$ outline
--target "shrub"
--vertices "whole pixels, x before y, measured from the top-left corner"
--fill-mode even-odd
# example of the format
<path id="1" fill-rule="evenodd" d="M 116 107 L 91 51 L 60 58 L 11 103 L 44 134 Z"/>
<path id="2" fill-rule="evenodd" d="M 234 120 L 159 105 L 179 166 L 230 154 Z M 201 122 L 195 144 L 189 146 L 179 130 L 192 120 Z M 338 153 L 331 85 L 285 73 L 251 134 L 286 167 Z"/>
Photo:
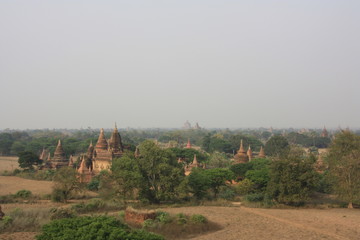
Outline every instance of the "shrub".
<path id="1" fill-rule="evenodd" d="M 182 213 L 178 213 L 176 216 L 176 220 L 178 224 L 183 225 L 187 223 L 188 221 L 188 220 L 187 216 Z"/>
<path id="2" fill-rule="evenodd" d="M 31 232 L 38 231 L 41 225 L 49 220 L 49 215 L 48 210 L 44 209 L 38 209 L 24 210 L 19 208 L 15 208 L 15 209 L 9 212 L 3 219 L 3 221 L 0 221 L 0 232 Z"/>
<path id="3" fill-rule="evenodd" d="M 245 200 L 251 202 L 259 202 L 264 200 L 264 194 L 262 193 L 252 193 L 254 194 L 249 194 L 245 196 Z"/>
<path id="4" fill-rule="evenodd" d="M 22 190 L 18 191 L 15 195 L 18 199 L 19 198 L 27 199 L 32 196 L 32 192 L 28 190 Z"/>
<path id="5" fill-rule="evenodd" d="M 197 214 L 195 214 L 190 217 L 190 221 L 194 223 L 206 223 L 207 221 L 206 217 L 202 216 L 204 215 Z"/>
<path id="6" fill-rule="evenodd" d="M 243 179 L 245 180 L 240 181 L 235 187 L 237 193 L 241 195 L 245 195 L 251 193 L 254 189 L 254 185 L 255 185 L 252 181 L 248 179 Z"/>
<path id="7" fill-rule="evenodd" d="M 227 186 L 223 186 L 219 188 L 221 189 L 220 190 L 218 196 L 220 198 L 228 200 L 233 200 L 235 196 L 235 191 L 231 188 Z"/>
<path id="8" fill-rule="evenodd" d="M 6 226 L 12 223 L 13 222 L 13 218 L 10 216 L 4 216 L 2 220 L 2 221 L 4 224 Z"/>
<path id="9" fill-rule="evenodd" d="M 54 208 L 50 209 L 50 211 L 51 216 L 50 217 L 51 220 L 67 218 L 72 218 L 76 216 L 74 212 L 70 209 L 66 208 Z"/>
<path id="10" fill-rule="evenodd" d="M 54 188 L 51 195 L 51 200 L 55 202 L 64 202 L 65 197 L 62 190 L 60 189 Z"/>
<path id="11" fill-rule="evenodd" d="M 172 221 L 170 214 L 166 212 L 160 211 L 159 210 L 156 214 L 156 220 L 160 221 L 159 222 L 164 224 L 169 223 Z"/>
<path id="12" fill-rule="evenodd" d="M 149 228 L 154 227 L 155 223 L 153 219 L 148 219 L 144 221 L 142 225 L 143 225 L 144 228 Z"/>
<path id="13" fill-rule="evenodd" d="M 91 239 L 103 239 L 116 240 L 120 239 L 139 240 L 163 240 L 161 236 L 141 230 L 131 230 L 129 227 L 113 217 L 104 216 L 92 217 L 87 216 L 83 217 L 79 217 L 55 220 L 50 223 L 43 226 L 41 235 L 36 236 L 37 240 L 57 240 L 70 239 L 74 240 Z"/>
<path id="14" fill-rule="evenodd" d="M 98 177 L 93 177 L 89 183 L 87 185 L 87 189 L 91 191 L 98 191 L 99 189 L 100 181 Z"/>

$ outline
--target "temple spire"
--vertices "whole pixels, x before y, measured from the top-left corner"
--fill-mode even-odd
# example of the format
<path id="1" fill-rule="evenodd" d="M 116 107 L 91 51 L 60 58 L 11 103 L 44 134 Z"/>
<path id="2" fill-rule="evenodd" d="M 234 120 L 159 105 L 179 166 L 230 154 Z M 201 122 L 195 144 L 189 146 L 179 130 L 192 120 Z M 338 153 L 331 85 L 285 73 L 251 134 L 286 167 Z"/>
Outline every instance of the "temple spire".
<path id="1" fill-rule="evenodd" d="M 249 146 L 247 151 L 247 155 L 249 159 L 250 162 L 252 159 L 253 155 L 250 145 Z"/>
<path id="2" fill-rule="evenodd" d="M 240 147 L 238 153 L 245 153 L 245 151 L 243 145 L 243 140 L 241 139 L 240 143 Z"/>
<path id="3" fill-rule="evenodd" d="M 258 157 L 261 158 L 265 158 L 266 157 L 265 152 L 263 147 L 261 145 L 260 151 Z"/>
<path id="4" fill-rule="evenodd" d="M 190 140 L 190 138 L 189 138 L 187 143 L 186 148 L 189 148 L 187 149 L 192 148 Z"/>
<path id="5" fill-rule="evenodd" d="M 101 128 L 99 137 L 96 145 L 96 149 L 100 149 L 107 150 L 108 148 L 108 144 L 105 138 L 104 131 L 104 130 L 105 129 Z"/>

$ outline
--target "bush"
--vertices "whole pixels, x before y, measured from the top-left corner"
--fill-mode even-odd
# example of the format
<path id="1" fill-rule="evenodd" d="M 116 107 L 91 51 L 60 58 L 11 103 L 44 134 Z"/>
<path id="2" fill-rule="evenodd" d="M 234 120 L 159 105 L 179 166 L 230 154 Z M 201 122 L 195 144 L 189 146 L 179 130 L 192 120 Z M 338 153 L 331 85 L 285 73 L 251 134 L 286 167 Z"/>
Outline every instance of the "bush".
<path id="1" fill-rule="evenodd" d="M 144 228 L 149 228 L 154 227 L 155 223 L 153 219 L 148 219 L 144 221 L 142 225 L 143 225 Z"/>
<path id="2" fill-rule="evenodd" d="M 70 209 L 66 208 L 52 208 L 54 209 L 50 209 L 50 214 L 51 214 L 50 218 L 51 220 L 67 218 L 72 218 L 76 216 L 75 213 L 75 212 Z"/>
<path id="3" fill-rule="evenodd" d="M 54 202 L 64 202 L 65 197 L 63 191 L 60 189 L 54 188 L 51 195 L 51 200 Z"/>
<path id="4" fill-rule="evenodd" d="M 93 199 L 86 203 L 82 202 L 77 204 L 72 205 L 71 208 L 74 211 L 78 213 L 83 213 L 94 212 L 102 210 L 116 210 L 123 209 L 124 206 L 118 202 L 106 202 L 102 200 L 98 199 Z"/>
<path id="5" fill-rule="evenodd" d="M 220 187 L 220 190 L 218 196 L 219 198 L 229 200 L 233 200 L 235 196 L 235 192 L 232 188 L 227 186 L 222 186 L 224 187 Z"/>
<path id="6" fill-rule="evenodd" d="M 32 192 L 28 190 L 22 190 L 18 191 L 15 195 L 17 198 L 21 198 L 26 199 L 30 198 L 32 196 Z"/>
<path id="7" fill-rule="evenodd" d="M 197 214 L 195 214 L 190 217 L 190 221 L 194 223 L 207 223 L 207 221 L 206 217 L 202 216 L 204 215 Z"/>
<path id="8" fill-rule="evenodd" d="M 178 213 L 176 216 L 177 223 L 181 225 L 183 225 L 187 223 L 188 221 L 188 220 L 187 216 L 182 213 Z"/>
<path id="9" fill-rule="evenodd" d="M 237 193 L 241 195 L 245 195 L 251 193 L 253 190 L 254 192 L 254 185 L 255 185 L 252 181 L 248 179 L 243 179 L 245 180 L 240 181 L 235 187 Z"/>
<path id="10" fill-rule="evenodd" d="M 93 177 L 89 183 L 87 185 L 87 189 L 91 191 L 98 191 L 99 189 L 100 181 L 98 177 Z"/>
<path id="11" fill-rule="evenodd" d="M 157 219 L 160 223 L 164 224 L 172 222 L 172 220 L 170 214 L 166 212 L 160 211 L 159 210 L 156 214 L 156 221 Z"/>
<path id="12" fill-rule="evenodd" d="M 264 194 L 262 193 L 252 193 L 254 194 L 249 194 L 245 196 L 245 200 L 251 202 L 259 202 L 264 200 Z"/>
<path id="13" fill-rule="evenodd" d="M 48 210 L 44 209 L 36 209 L 24 210 L 19 208 L 15 208 L 6 215 L 0 223 L 0 232 L 32 232 L 39 231 L 41 225 L 49 220 L 49 214 Z"/>
<path id="14" fill-rule="evenodd" d="M 37 240 L 57 240 L 70 239 L 74 240 L 91 239 L 103 239 L 116 240 L 120 239 L 139 240 L 163 240 L 161 236 L 141 230 L 131 230 L 129 227 L 113 217 L 104 216 L 92 217 L 87 216 L 83 217 L 79 217 L 55 220 L 50 223 L 43 226 L 41 235 L 36 236 Z"/>

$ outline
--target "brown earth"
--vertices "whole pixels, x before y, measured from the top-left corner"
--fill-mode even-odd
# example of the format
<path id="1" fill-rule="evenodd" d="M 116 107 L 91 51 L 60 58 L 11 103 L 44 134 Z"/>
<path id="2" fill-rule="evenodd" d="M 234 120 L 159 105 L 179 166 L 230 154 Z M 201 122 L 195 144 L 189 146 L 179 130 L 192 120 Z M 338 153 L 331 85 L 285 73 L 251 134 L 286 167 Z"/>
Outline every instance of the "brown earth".
<path id="1" fill-rule="evenodd" d="M 172 208 L 163 210 L 173 213 L 201 214 L 207 217 L 208 219 L 221 225 L 223 229 L 219 231 L 195 237 L 193 239 L 215 240 L 224 239 L 228 240 L 249 239 L 281 239 L 285 240 L 322 239 L 360 239 L 360 210 L 336 209 L 329 209 L 325 210 L 315 209 L 267 209 L 236 207 L 209 207 L 204 206 L 200 207 Z"/>
<path id="2" fill-rule="evenodd" d="M 46 194 L 50 194 L 52 190 L 52 182 L 48 181 L 43 181 L 31 180 L 13 176 L 0 176 L 0 196 L 3 195 L 14 194 L 18 191 L 23 189 L 30 190 L 33 194 L 37 194 L 41 195 Z"/>
<path id="3" fill-rule="evenodd" d="M 202 206 L 198 207 L 166 208 L 162 210 L 172 213 L 197 214 L 201 214 L 207 217 L 208 219 L 221 225 L 222 229 L 218 231 L 191 238 L 198 240 L 215 240 L 262 239 L 300 240 L 309 239 L 326 239 L 331 240 L 360 239 L 360 210 L 354 209 L 328 209 L 324 210 L 318 209 L 266 209 L 239 207 L 229 207 Z M 7 240 L 34 240 L 35 233 L 17 233 L 15 234 L 6 234 L 0 235 L 0 239 Z"/>
<path id="4" fill-rule="evenodd" d="M 9 157 L 0 156 L 0 173 L 3 173 L 5 171 L 12 171 L 17 168 L 19 168 L 18 163 L 18 157 L 13 157 L 9 156 Z"/>

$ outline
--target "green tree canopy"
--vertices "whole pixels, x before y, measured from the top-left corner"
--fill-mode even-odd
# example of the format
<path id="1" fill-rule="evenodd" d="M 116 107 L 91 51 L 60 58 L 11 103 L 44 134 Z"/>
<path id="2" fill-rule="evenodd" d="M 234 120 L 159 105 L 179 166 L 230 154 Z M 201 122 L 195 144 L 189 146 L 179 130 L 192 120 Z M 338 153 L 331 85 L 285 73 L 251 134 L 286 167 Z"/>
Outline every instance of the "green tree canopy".
<path id="1" fill-rule="evenodd" d="M 18 162 L 20 167 L 24 169 L 34 169 L 34 165 L 37 166 L 41 164 L 42 162 L 36 154 L 32 152 L 28 151 L 23 151 L 25 152 L 20 152 L 18 156 L 19 156 Z"/>
<path id="2" fill-rule="evenodd" d="M 330 173 L 333 178 L 334 184 L 334 188 L 335 192 L 339 195 L 339 197 L 348 202 L 348 208 L 353 208 L 352 203 L 356 200 L 360 200 L 360 137 L 354 134 L 349 131 L 344 131 L 336 135 L 335 139 L 331 145 L 329 154 L 327 160 L 328 160 Z"/>
<path id="3" fill-rule="evenodd" d="M 301 204 L 308 199 L 309 194 L 315 189 L 319 176 L 314 169 L 315 158 L 311 157 L 306 157 L 304 153 L 301 149 L 291 149 L 286 155 L 282 155 L 271 163 L 270 168 L 270 179 L 267 188 L 268 195 L 278 202 L 293 205 L 297 205 Z"/>
<path id="4" fill-rule="evenodd" d="M 289 150 L 290 149 L 289 144 L 285 137 L 284 137 L 280 135 L 275 135 L 268 140 L 265 145 L 265 151 L 266 155 L 273 156 L 279 156 L 287 153 Z"/>

